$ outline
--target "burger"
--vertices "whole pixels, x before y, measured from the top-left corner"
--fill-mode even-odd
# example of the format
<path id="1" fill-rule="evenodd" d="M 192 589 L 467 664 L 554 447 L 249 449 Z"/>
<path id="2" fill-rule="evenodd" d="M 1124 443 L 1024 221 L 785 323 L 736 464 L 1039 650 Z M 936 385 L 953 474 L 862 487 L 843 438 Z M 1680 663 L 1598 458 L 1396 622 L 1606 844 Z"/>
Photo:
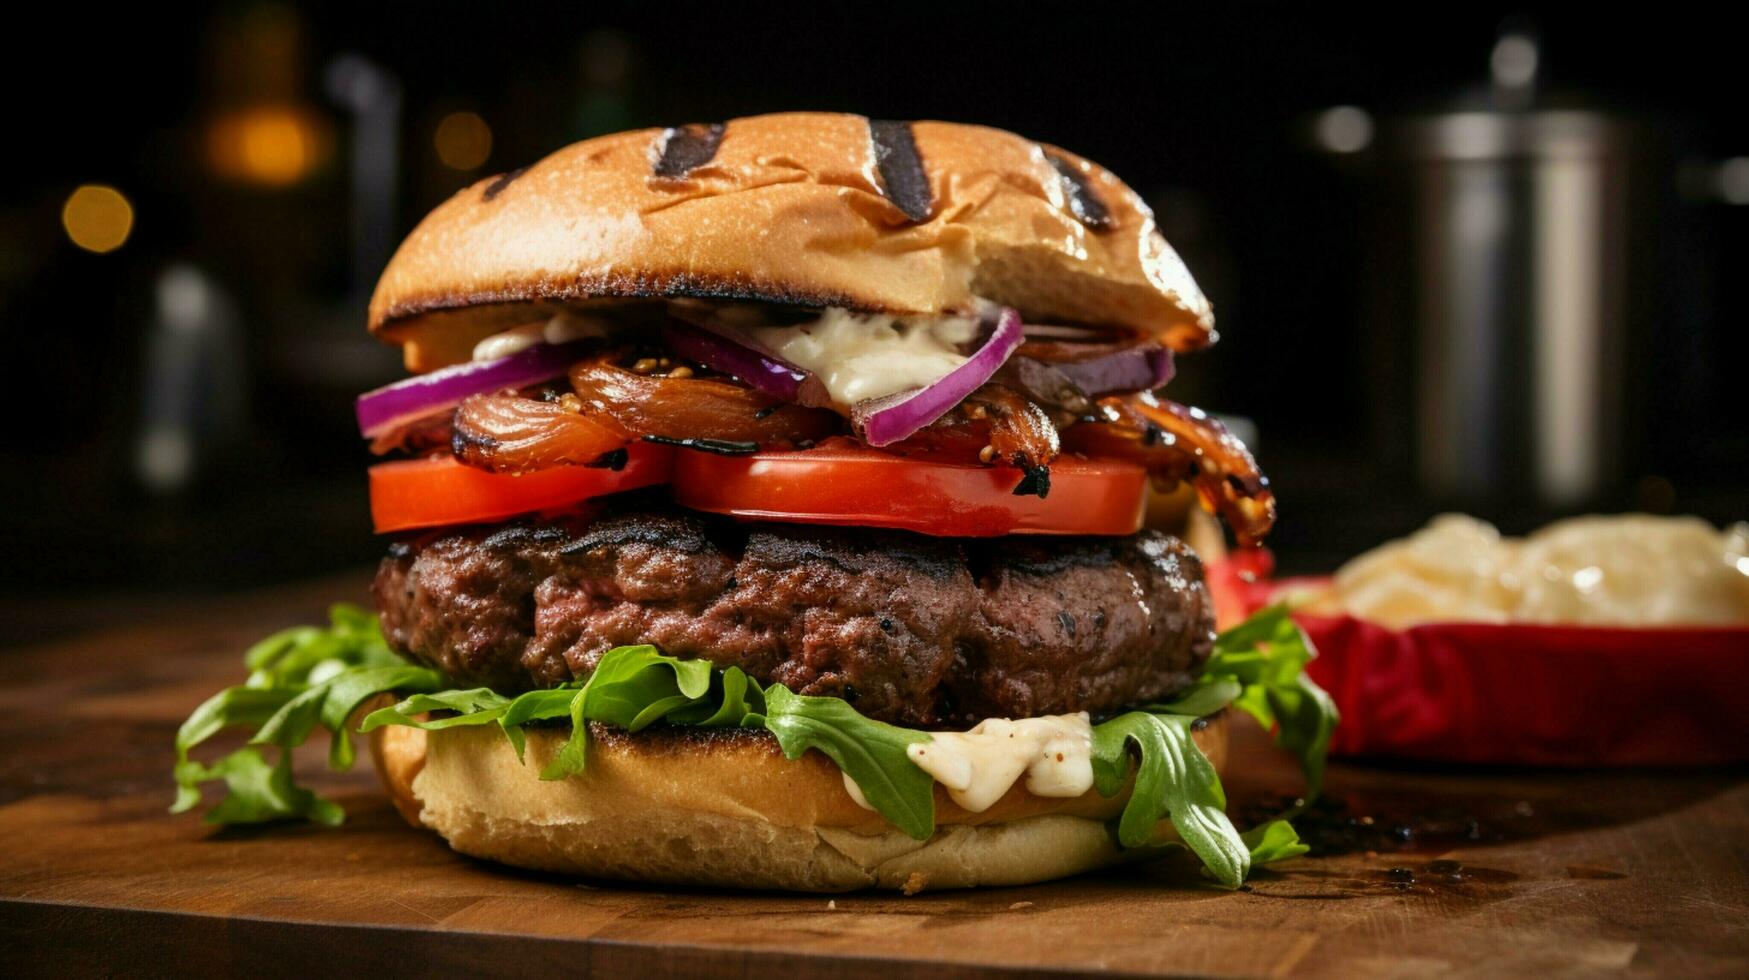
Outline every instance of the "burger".
<path id="1" fill-rule="evenodd" d="M 375 613 L 337 605 L 329 625 L 276 633 L 246 653 L 247 680 L 200 705 L 177 737 L 178 811 L 198 805 L 205 782 L 226 784 L 209 822 L 342 821 L 341 808 L 295 780 L 292 750 L 325 727 L 331 767 L 351 766 L 361 731 L 399 812 L 470 856 L 592 878 L 819 891 L 1019 884 L 1186 848 L 1215 882 L 1237 887 L 1251 866 L 1305 851 L 1285 821 L 1235 828 L 1219 781 L 1233 709 L 1256 718 L 1301 759 L 1314 794 L 1335 711 L 1301 669 L 1313 653 L 1280 608 L 1219 634 L 1201 560 L 1177 535 L 1143 526 L 1151 496 L 1186 486 L 1248 546 L 1270 531 L 1276 505 L 1249 451 L 1212 417 L 1168 398 L 1176 358 L 1215 341 L 1211 307 L 1137 195 L 1106 170 L 1070 152 L 985 127 L 798 112 L 592 138 L 461 191 L 424 219 L 389 262 L 369 306 L 370 332 L 401 350 L 412 377 L 359 398 L 360 432 L 383 460 L 369 470 L 372 519 L 390 540 L 374 581 Z M 246 745 L 206 763 L 190 750 L 231 725 L 254 730 Z"/>

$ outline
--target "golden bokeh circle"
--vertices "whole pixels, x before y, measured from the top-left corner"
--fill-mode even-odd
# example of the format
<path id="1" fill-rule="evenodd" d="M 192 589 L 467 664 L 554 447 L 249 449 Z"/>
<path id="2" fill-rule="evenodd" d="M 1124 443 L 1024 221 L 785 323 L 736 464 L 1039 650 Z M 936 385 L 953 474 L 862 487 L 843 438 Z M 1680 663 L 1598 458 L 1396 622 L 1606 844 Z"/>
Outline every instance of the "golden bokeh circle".
<path id="1" fill-rule="evenodd" d="M 126 197 L 114 187 L 96 184 L 78 186 L 68 198 L 62 209 L 62 224 L 69 238 L 76 246 L 94 253 L 108 253 L 118 248 L 128 240 L 134 221 L 133 207 Z"/>
<path id="2" fill-rule="evenodd" d="M 480 115 L 470 111 L 457 111 L 444 116 L 439 122 L 434 133 L 434 147 L 441 162 L 450 169 L 469 171 L 480 168 L 489 157 L 492 145 L 492 131 Z"/>

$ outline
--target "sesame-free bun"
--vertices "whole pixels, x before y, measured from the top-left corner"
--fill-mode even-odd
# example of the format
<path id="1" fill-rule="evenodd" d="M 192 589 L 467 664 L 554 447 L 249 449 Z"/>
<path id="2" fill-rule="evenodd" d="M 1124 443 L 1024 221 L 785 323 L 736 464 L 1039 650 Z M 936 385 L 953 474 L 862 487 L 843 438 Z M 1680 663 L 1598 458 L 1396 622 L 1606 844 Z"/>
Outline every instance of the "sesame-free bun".
<path id="1" fill-rule="evenodd" d="M 1016 307 L 1031 322 L 1069 322 L 1118 326 L 1152 334 L 1178 350 L 1202 347 L 1212 338 L 1212 308 L 1138 196 L 1111 173 L 1079 156 L 993 128 L 940 122 L 886 123 L 846 114 L 793 113 L 743 118 L 720 124 L 625 132 L 572 144 L 523 169 L 480 181 L 456 194 L 425 218 L 396 252 L 375 290 L 368 317 L 372 332 L 402 345 L 414 367 L 431 367 L 478 338 L 559 304 L 586 305 L 606 300 L 688 298 L 756 301 L 914 314 L 966 311 L 975 295 Z"/>
<path id="2" fill-rule="evenodd" d="M 522 763 L 494 725 L 429 731 L 390 726 L 371 733 L 377 772 L 407 821 L 439 832 L 460 853 L 526 868 L 597 878 L 654 883 L 831 892 L 874 887 L 916 890 L 1030 883 L 1063 877 L 1149 853 L 1118 849 L 1107 823 L 1121 811 L 1129 791 L 1107 800 L 1093 791 L 1073 800 L 1035 797 L 1019 783 L 991 808 L 978 814 L 958 808 L 938 785 L 936 793 L 937 833 L 927 841 L 914 841 L 850 799 L 837 766 L 815 751 L 788 761 L 767 732 L 756 730 L 651 729 L 631 734 L 592 724 L 586 771 L 560 781 L 542 781 L 537 774 L 570 733 L 561 729 L 530 729 L 527 761 Z M 1219 770 L 1226 755 L 1225 712 L 1195 733 L 1195 741 Z M 1156 839 L 1173 840 L 1170 824 L 1162 820 Z"/>

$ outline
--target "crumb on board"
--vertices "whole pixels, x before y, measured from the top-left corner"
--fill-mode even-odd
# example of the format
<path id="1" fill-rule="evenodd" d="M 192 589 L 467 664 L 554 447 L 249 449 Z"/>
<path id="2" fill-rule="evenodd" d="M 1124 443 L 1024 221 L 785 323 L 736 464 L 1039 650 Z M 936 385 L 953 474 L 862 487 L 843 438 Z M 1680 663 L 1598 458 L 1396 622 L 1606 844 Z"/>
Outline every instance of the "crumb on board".
<path id="1" fill-rule="evenodd" d="M 1034 903 L 1030 901 L 1018 901 L 1011 904 L 1008 908 L 1011 911 L 1021 910 L 1033 907 Z"/>
<path id="2" fill-rule="evenodd" d="M 928 882 L 928 876 L 922 872 L 912 872 L 905 881 L 902 887 L 902 893 L 908 896 L 918 894 L 927 888 Z"/>

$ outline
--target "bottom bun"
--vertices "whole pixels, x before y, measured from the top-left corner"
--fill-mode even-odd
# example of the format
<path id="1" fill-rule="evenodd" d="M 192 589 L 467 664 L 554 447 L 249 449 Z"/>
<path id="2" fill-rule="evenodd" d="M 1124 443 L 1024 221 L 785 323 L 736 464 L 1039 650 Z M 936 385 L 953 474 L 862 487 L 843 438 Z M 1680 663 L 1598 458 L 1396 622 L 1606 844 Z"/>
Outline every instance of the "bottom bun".
<path id="1" fill-rule="evenodd" d="M 633 734 L 592 724 L 586 770 L 564 780 L 542 781 L 537 774 L 570 734 L 559 728 L 528 729 L 527 761 L 522 763 L 494 725 L 426 731 L 390 726 L 373 732 L 371 743 L 378 773 L 400 812 L 412 824 L 435 830 L 458 852 L 525 868 L 597 878 L 655 883 L 834 892 L 876 887 L 906 890 L 1025 884 L 1054 879 L 1150 854 L 1118 848 L 1108 824 L 1122 809 L 1129 790 L 1107 799 L 1092 791 L 1073 799 L 1038 798 L 1018 784 L 988 810 L 975 813 L 961 809 L 936 786 L 937 831 L 926 841 L 913 840 L 852 800 L 836 765 L 816 751 L 788 761 L 768 731 L 747 729 L 652 729 Z M 1227 754 L 1225 712 L 1194 733 L 1197 744 L 1220 770 Z M 1176 839 L 1169 823 L 1162 821 L 1155 840 Z"/>

